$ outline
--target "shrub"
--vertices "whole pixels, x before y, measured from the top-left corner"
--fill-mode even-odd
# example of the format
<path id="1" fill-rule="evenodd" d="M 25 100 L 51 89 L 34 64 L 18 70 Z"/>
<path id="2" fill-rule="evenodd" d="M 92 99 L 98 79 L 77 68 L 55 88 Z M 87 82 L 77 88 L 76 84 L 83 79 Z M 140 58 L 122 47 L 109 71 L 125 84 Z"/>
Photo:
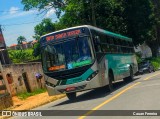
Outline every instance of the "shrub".
<path id="1" fill-rule="evenodd" d="M 157 70 L 160 68 L 160 64 L 158 62 L 152 61 L 151 62 L 154 67 L 156 71 Z"/>

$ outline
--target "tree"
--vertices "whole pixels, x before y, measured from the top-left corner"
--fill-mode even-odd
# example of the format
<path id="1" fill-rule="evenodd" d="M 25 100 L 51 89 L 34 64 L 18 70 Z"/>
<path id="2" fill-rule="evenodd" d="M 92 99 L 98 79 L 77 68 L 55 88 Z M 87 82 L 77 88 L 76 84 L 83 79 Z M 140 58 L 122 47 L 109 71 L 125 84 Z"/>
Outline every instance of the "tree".
<path id="1" fill-rule="evenodd" d="M 86 24 L 95 26 L 93 25 L 95 25 L 98 27 L 118 33 L 125 34 L 126 34 L 126 24 L 122 15 L 123 15 L 123 13 L 124 9 L 122 5 L 123 5 L 121 1 L 111 0 L 92 0 L 93 3 L 92 3 L 88 0 L 76 0 L 72 1 L 68 1 L 66 6 L 62 9 L 66 12 L 65 13 L 60 19 L 59 22 L 62 26 L 67 27 L 76 26 Z"/>
<path id="2" fill-rule="evenodd" d="M 24 41 L 25 43 L 26 39 L 24 36 L 19 36 L 17 39 L 18 45 L 19 45 L 22 52 L 23 47 L 22 46 Z"/>
<path id="3" fill-rule="evenodd" d="M 40 11 L 42 11 L 42 13 L 46 13 L 48 11 L 53 8 L 56 10 L 56 13 L 59 18 L 60 15 L 62 10 L 61 9 L 65 6 L 67 1 L 65 0 L 22 0 L 21 3 L 24 4 L 24 10 L 28 11 L 29 10 L 33 8 L 36 8 Z"/>
<path id="4" fill-rule="evenodd" d="M 133 42 L 135 46 L 136 46 L 145 42 L 148 44 L 149 44 L 153 43 L 155 38 L 155 34 L 153 33 L 154 29 L 153 27 L 155 23 L 155 20 L 153 8 L 154 8 L 152 3 L 151 0 L 124 0 L 123 3 L 125 7 L 124 12 L 124 17 L 127 25 L 127 35 L 133 39 Z M 157 49 L 156 43 L 153 48 L 152 45 L 149 45 L 152 51 L 153 56 L 156 56 L 154 49 Z"/>
<path id="5" fill-rule="evenodd" d="M 35 36 L 34 37 L 38 38 L 38 36 L 41 36 L 47 33 L 49 33 L 55 31 L 55 27 L 54 23 L 52 23 L 51 19 L 47 18 L 45 19 L 43 19 L 42 22 L 34 27 Z"/>
<path id="6" fill-rule="evenodd" d="M 39 41 L 34 45 L 34 49 L 33 54 L 35 57 L 39 56 L 40 52 L 40 43 L 39 45 L 40 36 L 41 36 L 48 33 L 56 31 L 55 30 L 55 25 L 56 24 L 52 23 L 51 19 L 48 18 L 44 19 L 43 19 L 41 23 L 35 26 L 34 28 L 35 36 L 34 34 L 33 38 L 37 38 L 35 39 Z"/>
<path id="7" fill-rule="evenodd" d="M 34 48 L 33 53 L 32 53 L 34 57 L 38 57 L 40 54 L 41 49 L 40 48 L 40 42 L 37 42 L 34 46 Z"/>
<path id="8" fill-rule="evenodd" d="M 23 36 L 19 36 L 17 39 L 18 44 L 24 44 L 22 43 L 26 41 L 26 38 Z"/>
<path id="9" fill-rule="evenodd" d="M 154 34 L 154 38 L 152 39 L 155 39 L 151 42 L 148 42 L 149 46 L 151 47 L 153 56 L 156 56 L 154 57 L 158 56 L 158 54 L 159 50 L 158 52 L 160 45 L 160 1 L 158 0 L 152 0 L 151 3 L 152 1 L 154 8 L 153 6 L 154 10 L 154 14 L 153 14 L 155 18 L 155 21 L 153 27 L 152 34 Z"/>
<path id="10" fill-rule="evenodd" d="M 57 30 L 68 27 L 86 24 L 93 25 L 107 30 L 125 35 L 130 37 L 133 38 L 134 45 L 136 46 L 145 42 L 151 47 L 152 52 L 153 56 L 157 56 L 157 50 L 159 46 L 160 38 L 160 24 L 160 16 L 160 4 L 159 0 L 104 0 L 58 0 L 40 0 L 35 2 L 34 0 L 22 0 L 22 2 L 25 6 L 25 10 L 28 10 L 33 8 L 37 8 L 40 10 L 44 10 L 46 11 L 52 8 L 55 8 L 60 13 L 62 10 L 64 14 L 60 17 L 59 22 L 55 23 L 55 29 Z"/>

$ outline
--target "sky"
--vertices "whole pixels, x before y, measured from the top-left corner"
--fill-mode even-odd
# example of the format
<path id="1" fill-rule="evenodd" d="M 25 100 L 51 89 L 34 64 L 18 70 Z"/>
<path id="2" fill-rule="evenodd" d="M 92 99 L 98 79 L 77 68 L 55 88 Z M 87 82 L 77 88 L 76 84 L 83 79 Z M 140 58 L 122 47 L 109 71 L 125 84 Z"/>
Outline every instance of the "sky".
<path id="1" fill-rule="evenodd" d="M 55 10 L 53 8 L 44 15 L 40 14 L 40 12 L 39 11 L 35 9 L 28 11 L 23 11 L 24 4 L 21 4 L 21 0 L 0 0 L 0 25 L 2 25 L 2 30 L 6 45 L 9 46 L 13 44 L 17 44 L 17 39 L 19 36 L 23 36 L 28 40 L 26 41 L 30 41 L 34 40 L 32 36 L 34 35 L 34 27 L 42 21 L 42 19 L 47 18 L 51 18 L 52 20 L 52 22 L 54 22 L 58 20 L 55 14 Z"/>

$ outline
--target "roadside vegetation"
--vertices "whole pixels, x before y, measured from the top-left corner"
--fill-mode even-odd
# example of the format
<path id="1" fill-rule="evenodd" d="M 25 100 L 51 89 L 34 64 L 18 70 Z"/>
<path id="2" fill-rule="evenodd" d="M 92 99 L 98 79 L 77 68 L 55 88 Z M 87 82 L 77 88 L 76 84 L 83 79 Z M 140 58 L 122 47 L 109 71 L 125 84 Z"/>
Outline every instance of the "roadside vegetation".
<path id="1" fill-rule="evenodd" d="M 140 63 L 145 60 L 149 60 L 152 64 L 153 65 L 155 70 L 159 70 L 160 68 L 160 56 L 158 57 L 154 57 L 143 59 L 141 58 L 141 54 L 140 53 L 136 53 L 137 62 Z"/>
<path id="2" fill-rule="evenodd" d="M 17 94 L 17 97 L 22 100 L 24 100 L 31 96 L 32 96 L 42 93 L 46 92 L 46 89 L 44 88 L 42 89 L 37 89 L 34 91 L 30 93 L 26 92 Z"/>
<path id="3" fill-rule="evenodd" d="M 40 57 L 34 57 L 33 54 L 33 50 L 31 47 L 30 49 L 20 50 L 8 50 L 9 56 L 13 64 L 14 63 L 22 63 L 31 61 L 36 60 L 40 59 L 38 58 Z"/>
<path id="4" fill-rule="evenodd" d="M 160 57 L 156 57 L 158 58 L 151 58 L 150 60 L 155 69 L 156 70 L 160 69 Z"/>

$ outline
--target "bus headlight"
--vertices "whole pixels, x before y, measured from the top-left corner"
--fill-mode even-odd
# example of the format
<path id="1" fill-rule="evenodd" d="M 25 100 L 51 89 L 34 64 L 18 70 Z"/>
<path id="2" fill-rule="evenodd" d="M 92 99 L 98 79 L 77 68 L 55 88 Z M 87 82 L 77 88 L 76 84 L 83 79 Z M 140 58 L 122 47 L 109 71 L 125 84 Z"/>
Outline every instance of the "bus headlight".
<path id="1" fill-rule="evenodd" d="M 87 78 L 87 80 L 85 81 L 90 81 L 92 79 L 98 74 L 98 70 L 94 72 Z"/>

